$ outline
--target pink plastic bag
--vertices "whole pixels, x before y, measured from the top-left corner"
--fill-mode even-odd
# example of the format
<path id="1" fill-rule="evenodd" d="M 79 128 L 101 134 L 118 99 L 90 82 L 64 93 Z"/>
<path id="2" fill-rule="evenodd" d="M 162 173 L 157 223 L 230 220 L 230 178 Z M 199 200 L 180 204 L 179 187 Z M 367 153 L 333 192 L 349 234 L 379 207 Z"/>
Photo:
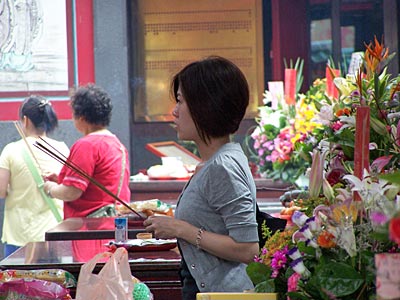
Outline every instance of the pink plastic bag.
<path id="1" fill-rule="evenodd" d="M 67 289 L 56 283 L 43 280 L 28 278 L 20 278 L 16 279 L 12 279 L 12 280 L 0 283 L 0 299 L 11 300 L 17 299 L 42 300 L 63 300 L 72 299 L 69 293 L 69 289 Z"/>
<path id="2" fill-rule="evenodd" d="M 85 300 L 89 299 L 94 300 L 112 300 L 116 299 L 121 300 L 132 300 L 133 283 L 126 249 L 122 248 L 118 248 L 114 253 L 106 252 L 98 254 L 82 266 L 78 279 L 76 294 L 76 300 Z M 93 270 L 98 261 L 103 261 L 107 258 L 110 258 L 108 260 L 98 274 L 93 274 Z"/>

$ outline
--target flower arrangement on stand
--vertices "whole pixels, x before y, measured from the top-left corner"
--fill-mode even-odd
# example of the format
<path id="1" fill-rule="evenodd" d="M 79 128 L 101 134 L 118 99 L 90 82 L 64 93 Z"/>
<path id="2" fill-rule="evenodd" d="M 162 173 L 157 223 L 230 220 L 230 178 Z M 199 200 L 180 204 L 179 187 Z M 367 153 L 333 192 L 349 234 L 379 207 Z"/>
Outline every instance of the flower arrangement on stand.
<path id="1" fill-rule="evenodd" d="M 257 292 L 278 292 L 283 299 L 375 299 L 381 285 L 377 287 L 375 258 L 375 254 L 400 253 L 400 174 L 398 170 L 400 137 L 400 75 L 392 79 L 385 67 L 391 56 L 383 45 L 375 39 L 373 43 L 367 45 L 362 64 L 358 72 L 344 78 L 338 77 L 333 80 L 340 93 L 337 99 L 326 97 L 313 102 L 316 110 L 312 119 L 317 125 L 308 133 L 310 139 L 315 138 L 317 144 L 313 144 L 311 169 L 308 196 L 293 201 L 302 209 L 294 212 L 291 219 L 294 225 L 283 232 L 277 232 L 272 235 L 266 229 L 264 233 L 268 238 L 258 257 L 248 267 L 248 274 L 253 281 Z M 371 126 L 367 128 L 361 128 L 356 125 L 367 116 Z M 359 157 L 360 148 L 355 149 L 355 145 L 367 147 L 367 155 Z M 368 115 L 362 115 L 360 107 L 368 109 Z"/>
<path id="2" fill-rule="evenodd" d="M 275 100 L 276 104 L 272 104 L 274 100 L 273 95 L 270 91 L 266 90 L 264 94 L 264 106 L 259 107 L 259 115 L 256 119 L 257 125 L 250 135 L 252 143 L 249 143 L 248 148 L 251 154 L 250 158 L 258 167 L 258 172 L 263 176 L 271 179 L 294 183 L 304 173 L 310 165 L 311 157 L 309 154 L 319 141 L 315 130 L 322 126 L 315 117 L 318 111 L 316 103 L 325 98 L 324 91 L 324 85 L 322 80 L 317 80 L 307 94 L 300 94 L 298 93 L 302 80 L 302 61 L 298 59 L 294 67 L 297 72 L 296 98 L 295 104 L 288 101 L 285 96 L 281 95 Z"/>

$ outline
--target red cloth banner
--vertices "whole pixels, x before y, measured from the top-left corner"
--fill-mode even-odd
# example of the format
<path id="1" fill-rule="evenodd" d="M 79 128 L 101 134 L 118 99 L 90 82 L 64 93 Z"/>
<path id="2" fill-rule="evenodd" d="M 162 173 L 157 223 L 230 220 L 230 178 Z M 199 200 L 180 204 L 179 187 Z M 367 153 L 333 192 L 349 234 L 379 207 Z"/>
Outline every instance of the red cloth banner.
<path id="1" fill-rule="evenodd" d="M 370 108 L 367 106 L 361 106 L 357 108 L 356 115 L 355 145 L 354 146 L 354 175 L 362 180 L 363 178 L 364 169 L 369 170 L 369 153 L 370 131 Z M 361 199 L 360 197 L 356 192 L 353 200 L 360 201 Z"/>
<path id="2" fill-rule="evenodd" d="M 339 95 L 339 91 L 336 87 L 333 81 L 333 79 L 340 76 L 340 70 L 338 69 L 333 69 L 328 66 L 326 66 L 326 90 L 325 92 L 327 96 L 334 99 L 338 99 Z M 332 75 L 333 72 L 333 77 Z"/>
<path id="3" fill-rule="evenodd" d="M 285 77 L 284 84 L 285 100 L 288 105 L 295 105 L 296 103 L 296 83 L 297 71 L 294 69 L 285 69 Z"/>

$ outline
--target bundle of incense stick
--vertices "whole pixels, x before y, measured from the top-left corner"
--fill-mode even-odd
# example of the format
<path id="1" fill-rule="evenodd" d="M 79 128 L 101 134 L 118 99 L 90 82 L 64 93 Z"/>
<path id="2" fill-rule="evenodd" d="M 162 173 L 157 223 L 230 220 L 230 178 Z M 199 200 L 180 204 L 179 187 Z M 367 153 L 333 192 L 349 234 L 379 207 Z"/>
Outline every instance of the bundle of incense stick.
<path id="1" fill-rule="evenodd" d="M 121 204 L 123 205 L 142 219 L 144 220 L 144 217 L 142 216 L 126 203 L 116 195 L 110 191 L 104 186 L 96 180 L 87 174 L 75 164 L 69 160 L 62 154 L 56 149 L 43 139 L 44 138 L 38 137 L 43 143 L 36 141 L 35 146 L 39 149 L 58 161 L 89 181 L 100 189 L 107 194 L 112 197 Z M 43 145 L 46 144 L 47 146 Z"/>

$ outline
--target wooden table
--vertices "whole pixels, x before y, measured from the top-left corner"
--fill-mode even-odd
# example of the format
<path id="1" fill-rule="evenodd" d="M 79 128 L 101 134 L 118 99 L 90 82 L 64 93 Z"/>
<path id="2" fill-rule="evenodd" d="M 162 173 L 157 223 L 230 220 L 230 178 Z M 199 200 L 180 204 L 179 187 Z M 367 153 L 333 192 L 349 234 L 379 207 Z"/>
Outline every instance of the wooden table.
<path id="1" fill-rule="evenodd" d="M 53 241 L 29 243 L 1 261 L 0 262 L 0 270 L 13 269 L 26 270 L 59 268 L 68 271 L 78 279 L 81 266 L 95 255 L 109 250 L 105 245 L 110 240 L 76 240 L 74 241 Z M 181 299 L 181 285 L 178 273 L 180 262 L 180 256 L 176 248 L 175 249 L 166 251 L 129 252 L 129 259 L 132 275 L 146 283 L 154 295 L 156 300 L 168 300 Z M 98 263 L 94 271 L 95 273 L 100 271 L 104 263 Z M 71 293 L 74 298 L 75 290 L 71 289 Z"/>
<path id="2" fill-rule="evenodd" d="M 106 218 L 70 218 L 63 221 L 50 230 L 45 233 L 45 241 L 68 240 L 84 240 L 107 239 L 115 239 L 114 217 L 108 217 Z M 128 239 L 135 239 L 137 233 L 145 231 L 141 221 L 136 222 L 132 225 L 128 224 Z"/>

